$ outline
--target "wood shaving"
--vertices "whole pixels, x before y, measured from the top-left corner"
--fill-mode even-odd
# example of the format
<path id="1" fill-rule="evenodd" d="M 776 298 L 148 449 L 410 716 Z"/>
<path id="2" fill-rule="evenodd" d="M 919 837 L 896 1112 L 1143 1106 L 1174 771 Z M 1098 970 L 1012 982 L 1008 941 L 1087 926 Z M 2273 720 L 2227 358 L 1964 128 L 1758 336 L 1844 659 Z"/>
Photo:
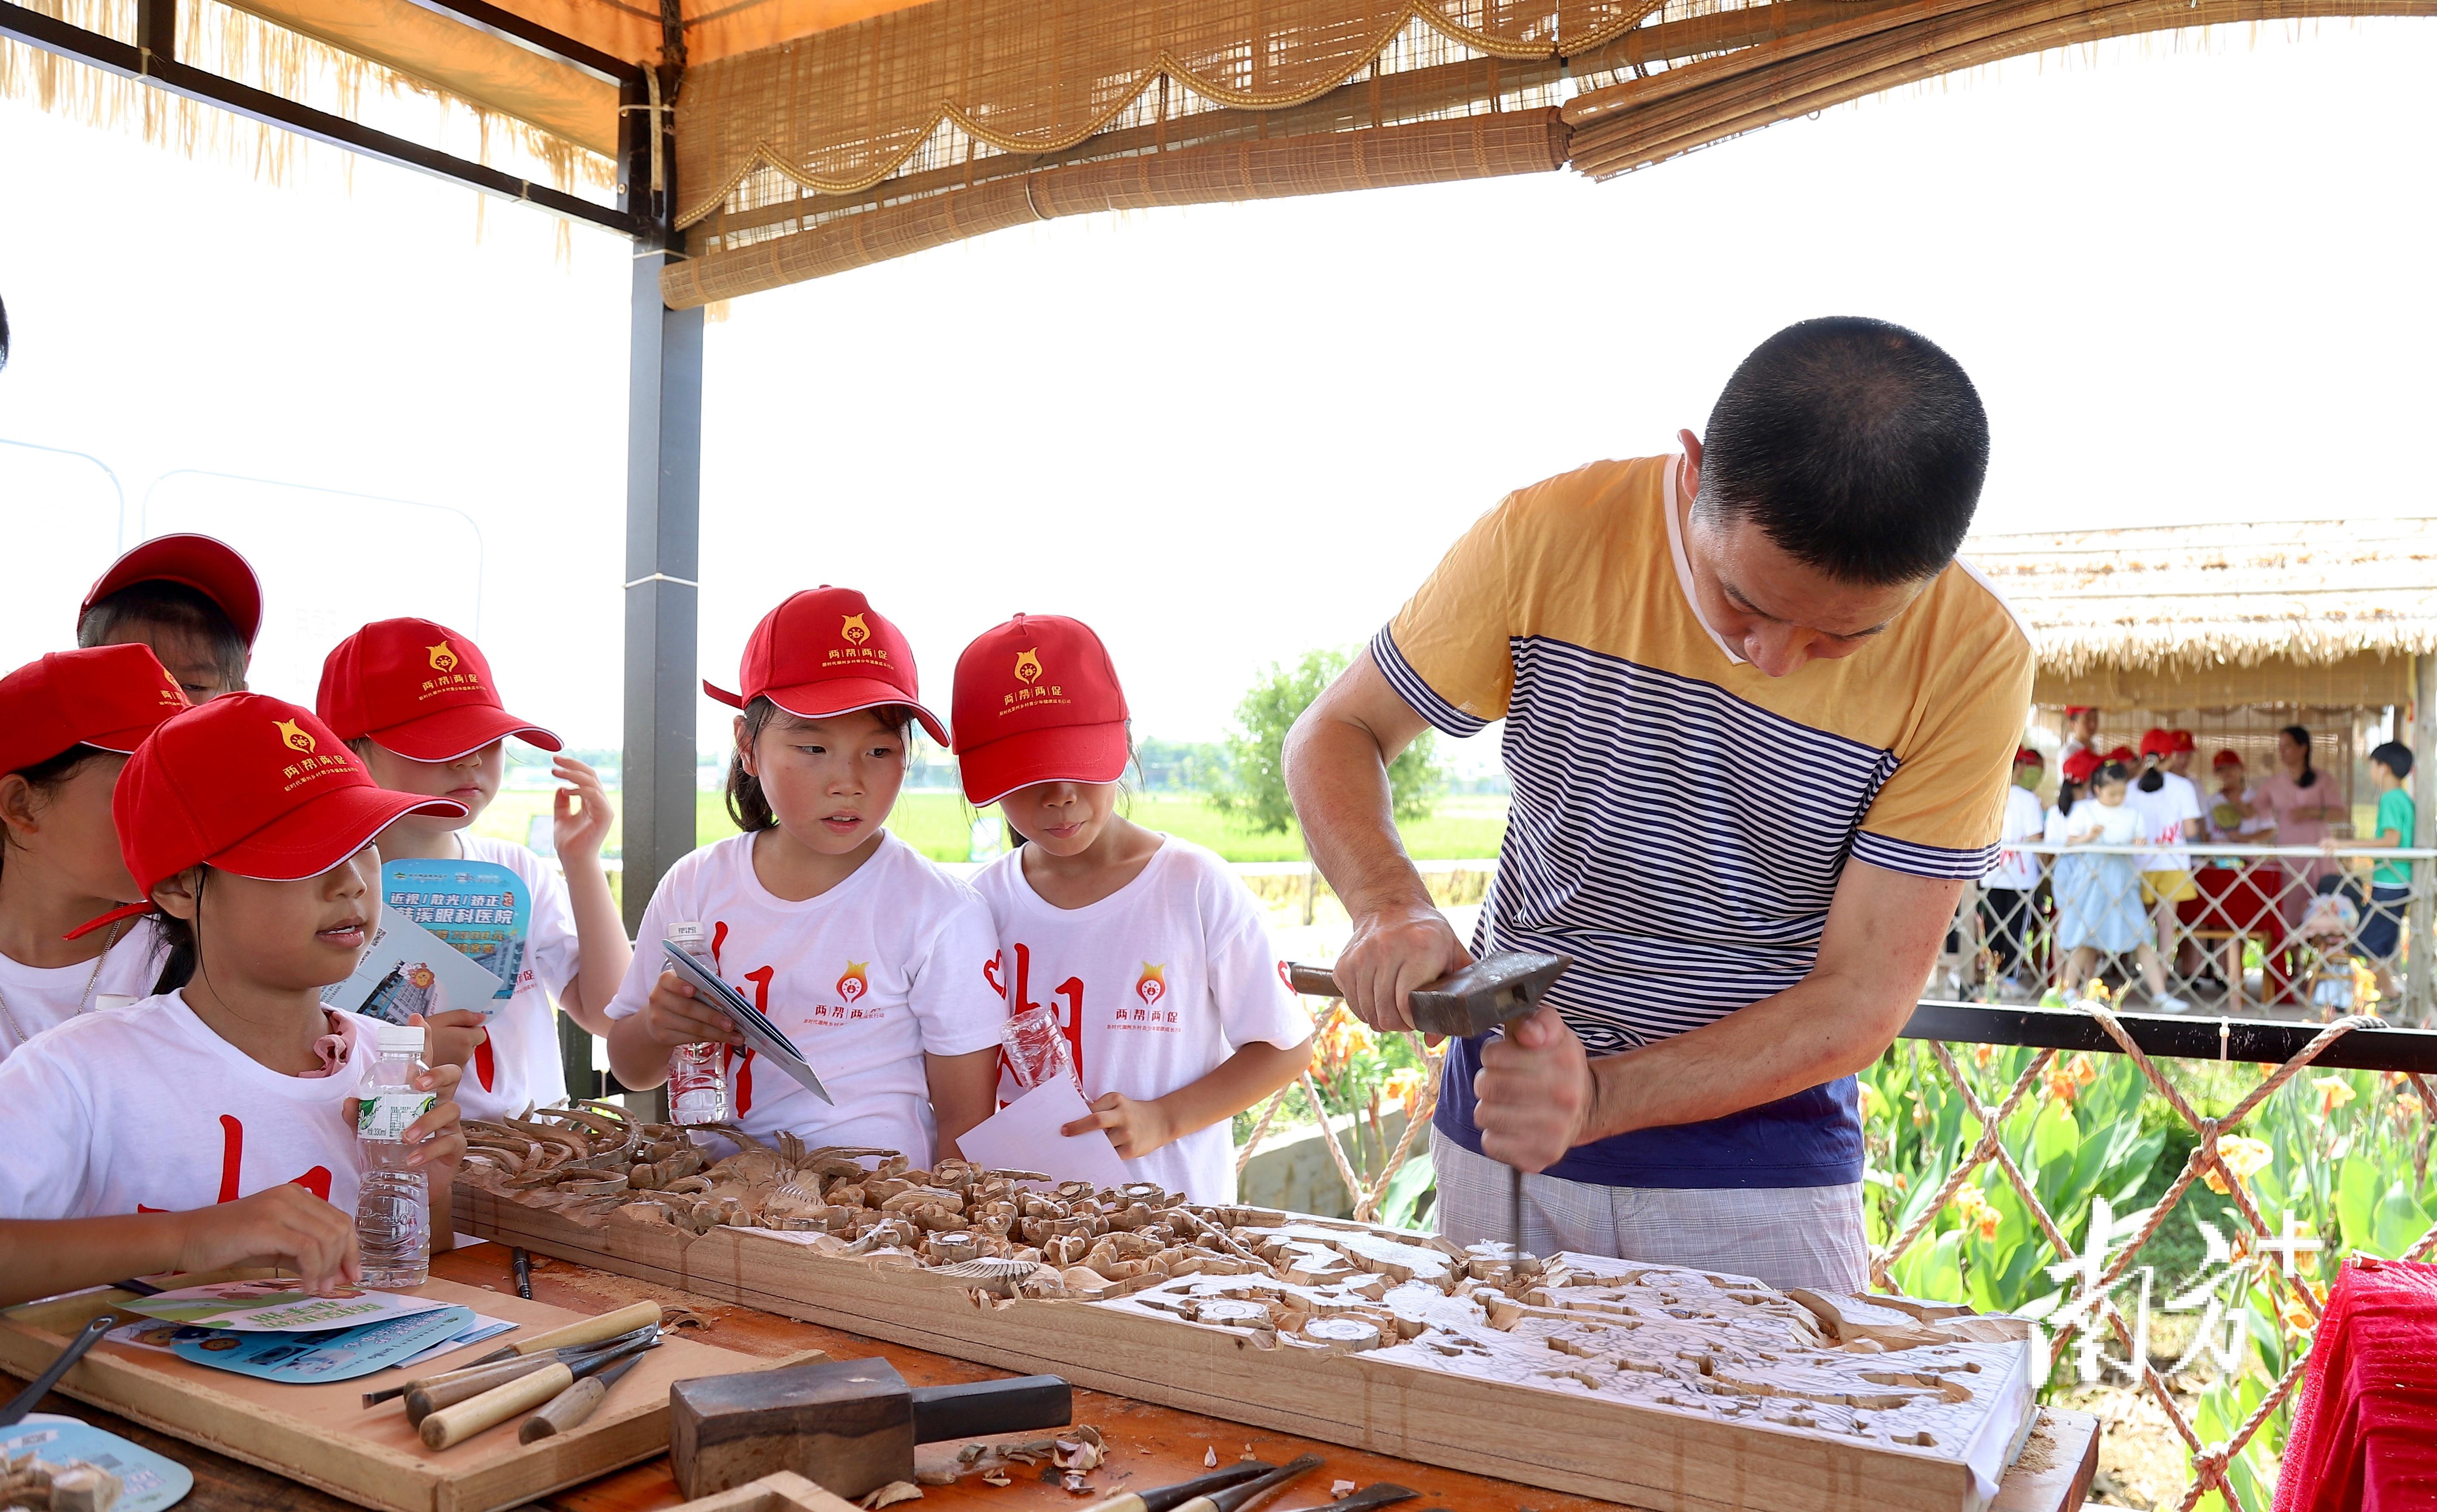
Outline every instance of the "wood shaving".
<path id="1" fill-rule="evenodd" d="M 1011 1478 L 1002 1469 L 994 1468 L 983 1474 L 982 1479 L 985 1484 L 998 1487 L 1004 1487 L 1012 1484 Z"/>
<path id="2" fill-rule="evenodd" d="M 910 1482 L 897 1481 L 878 1488 L 860 1499 L 858 1504 L 869 1512 L 903 1502 L 922 1498 L 924 1494 L 920 1486 Z"/>
<path id="3" fill-rule="evenodd" d="M 1204 1463 L 1205 1468 L 1215 1469 L 1218 1464 L 1218 1458 L 1214 1445 L 1205 1450 Z"/>
<path id="4" fill-rule="evenodd" d="M 1337 1500 L 1341 1500 L 1352 1494 L 1357 1488 L 1357 1483 L 1351 1480 L 1334 1480 L 1331 1485 L 1331 1498 Z"/>

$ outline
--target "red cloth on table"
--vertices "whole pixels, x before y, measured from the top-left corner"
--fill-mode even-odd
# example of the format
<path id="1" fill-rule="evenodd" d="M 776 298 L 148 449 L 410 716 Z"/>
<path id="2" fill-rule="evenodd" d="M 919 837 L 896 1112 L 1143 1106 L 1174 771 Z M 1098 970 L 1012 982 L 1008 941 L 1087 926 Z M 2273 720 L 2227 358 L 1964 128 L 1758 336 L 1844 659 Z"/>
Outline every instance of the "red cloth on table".
<path id="1" fill-rule="evenodd" d="M 2329 1295 L 2316 1336 L 2286 1450 L 2274 1503 L 2276 1512 L 2401 1512 L 2437 1507 L 2437 1265 L 2362 1259 L 2343 1264 Z"/>

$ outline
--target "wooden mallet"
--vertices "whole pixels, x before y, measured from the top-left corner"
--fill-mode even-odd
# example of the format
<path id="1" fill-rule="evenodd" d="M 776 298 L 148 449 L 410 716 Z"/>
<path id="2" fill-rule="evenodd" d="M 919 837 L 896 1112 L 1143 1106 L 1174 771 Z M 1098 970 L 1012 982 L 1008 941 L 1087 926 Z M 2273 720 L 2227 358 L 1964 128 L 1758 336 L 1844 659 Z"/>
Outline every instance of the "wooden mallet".
<path id="1" fill-rule="evenodd" d="M 817 1361 L 798 1366 L 677 1382 L 671 1386 L 670 1451 L 675 1481 L 689 1500 L 740 1486 L 781 1469 L 801 1474 L 837 1496 L 852 1500 L 896 1481 L 914 1480 L 916 1444 L 1061 1426 L 1072 1422 L 1072 1388 L 1058 1376 L 1036 1376 L 962 1385 L 911 1388 L 885 1360 Z"/>

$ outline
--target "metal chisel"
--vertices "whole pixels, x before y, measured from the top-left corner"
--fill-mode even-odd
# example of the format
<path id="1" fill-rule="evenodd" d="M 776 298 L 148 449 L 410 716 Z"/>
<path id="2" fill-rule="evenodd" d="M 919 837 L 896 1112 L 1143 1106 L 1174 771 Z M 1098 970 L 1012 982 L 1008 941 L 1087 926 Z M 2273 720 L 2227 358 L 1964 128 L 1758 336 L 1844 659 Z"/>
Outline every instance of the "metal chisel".
<path id="1" fill-rule="evenodd" d="M 1544 994 L 1572 965 L 1571 957 L 1534 952 L 1496 951 L 1409 994 L 1409 1016 L 1415 1029 L 1426 1034 L 1469 1038 L 1501 1028 L 1535 1011 Z M 1294 991 L 1309 996 L 1342 997 L 1331 971 L 1290 963 L 1286 970 Z M 1525 1259 L 1522 1173 L 1509 1166 L 1510 1255 L 1516 1261 Z"/>

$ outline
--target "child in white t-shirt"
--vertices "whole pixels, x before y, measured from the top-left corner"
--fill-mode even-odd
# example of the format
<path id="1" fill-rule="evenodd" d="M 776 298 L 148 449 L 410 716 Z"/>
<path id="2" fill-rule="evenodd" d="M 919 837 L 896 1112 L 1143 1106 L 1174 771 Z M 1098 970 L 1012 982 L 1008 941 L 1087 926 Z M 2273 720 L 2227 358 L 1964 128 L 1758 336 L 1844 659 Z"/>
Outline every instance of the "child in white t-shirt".
<path id="1" fill-rule="evenodd" d="M 906 639 L 856 591 L 826 587 L 795 593 L 758 624 L 743 655 L 739 693 L 704 684 L 709 695 L 738 708 L 728 791 L 729 811 L 745 833 L 689 853 L 660 881 L 643 916 L 636 957 L 608 1010 L 610 1064 L 624 1086 L 649 1088 L 667 1079 L 672 1050 L 697 1042 L 726 1045 L 730 1119 L 764 1140 L 791 1131 L 809 1144 L 897 1150 L 923 1168 L 991 1111 L 1002 1005 L 988 975 L 997 943 L 981 899 L 883 827 L 903 781 L 909 726 L 916 721 L 944 744 L 946 732 L 920 703 L 917 670 Z M 803 1054 L 832 1101 L 826 1102 L 747 1050 L 733 1024 L 664 966 L 663 944 L 680 922 L 698 926 L 720 978 L 754 1002 Z"/>
<path id="2" fill-rule="evenodd" d="M 1310 1062 L 1313 1022 L 1285 982 L 1257 902 L 1212 851 L 1139 826 L 1114 811 L 1129 748 L 1127 705 L 1115 671 L 1097 635 L 1076 619 L 1021 615 L 974 640 L 959 660 L 955 689 L 955 745 L 967 798 L 977 807 L 995 802 L 1025 843 L 974 878 L 999 930 L 998 979 L 1011 1015 L 1053 1005 L 1094 1113 L 1064 1129 L 1069 1136 L 1105 1129 L 1133 1178 L 1210 1205 L 1236 1200 L 1231 1118 L 1294 1081 Z"/>
<path id="3" fill-rule="evenodd" d="M 2086 858 L 2087 871 L 2075 880 L 2076 893 L 2068 898 L 2062 875 L 2058 878 L 2058 946 L 2070 953 L 2063 987 L 2068 998 L 2092 977 L 2101 954 L 2133 953 L 2148 985 L 2152 1006 L 2163 1012 L 2183 1013 L 2189 1005 L 2168 992 L 2161 961 L 2143 909 L 2138 859 L 2132 854 L 2104 854 Z M 2148 838 L 2142 814 L 2127 800 L 2132 774 L 2124 765 L 2110 761 L 2092 775 L 2091 796 L 2078 803 L 2067 817 L 2065 842 L 2072 845 L 2132 846 Z"/>
<path id="4" fill-rule="evenodd" d="M 353 1282 L 359 1274 L 352 1217 L 361 1159 L 353 1099 L 375 1046 L 362 1019 L 324 1008 L 320 991 L 352 974 L 377 915 L 376 834 L 409 811 L 449 812 L 456 804 L 380 791 L 335 735 L 308 711 L 261 695 L 237 692 L 167 720 L 130 756 L 114 795 L 114 816 L 139 902 L 99 916 L 85 929 L 152 912 L 170 945 L 158 995 L 112 1011 L 86 1013 L 38 1036 L 0 1066 L 0 1300 L 11 1302 L 135 1275 L 265 1262 L 297 1270 L 315 1292 Z M 454 1096 L 459 1069 L 440 1064 L 415 1076 L 434 1103 L 405 1132 L 411 1162 L 430 1173 L 432 1228 L 440 1248 L 449 1233 L 449 1179 L 465 1150 Z"/>
<path id="5" fill-rule="evenodd" d="M 126 1005 L 151 993 L 165 947 L 158 927 L 149 918 L 128 919 L 75 940 L 64 938 L 84 922 L 137 897 L 112 819 L 112 797 L 127 756 L 157 724 L 190 706 L 182 691 L 147 645 L 128 644 L 48 654 L 0 680 L 0 1060 L 48 1028 L 90 1011 Z"/>
<path id="6" fill-rule="evenodd" d="M 615 815 L 594 769 L 563 754 L 554 756 L 553 837 L 564 883 L 545 860 L 521 844 L 465 833 L 501 786 L 508 736 L 558 754 L 556 735 L 505 712 L 486 658 L 468 638 L 428 619 L 399 618 L 370 623 L 340 644 L 324 660 L 317 710 L 364 760 L 375 780 L 390 790 L 451 799 L 466 810 L 459 817 L 407 816 L 377 837 L 381 860 L 467 860 L 496 864 L 514 874 L 529 913 L 521 962 L 502 989 L 503 1004 L 455 1004 L 429 1019 L 438 1054 L 468 1065 L 459 1100 L 468 1118 L 499 1119 L 566 1102 L 569 1092 L 552 999 L 589 1034 L 607 1034 L 606 1009 L 633 956 L 599 854 Z"/>

